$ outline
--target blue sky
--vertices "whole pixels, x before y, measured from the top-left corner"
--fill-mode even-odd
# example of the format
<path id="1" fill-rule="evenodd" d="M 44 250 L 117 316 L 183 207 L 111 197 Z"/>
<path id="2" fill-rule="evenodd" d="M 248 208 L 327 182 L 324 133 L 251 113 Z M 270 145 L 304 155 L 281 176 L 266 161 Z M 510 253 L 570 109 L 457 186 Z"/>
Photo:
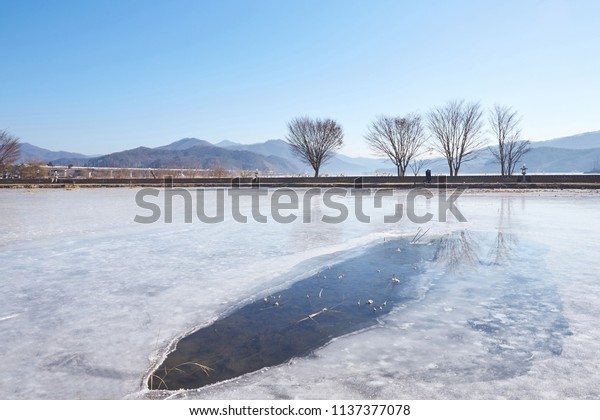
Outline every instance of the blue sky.
<path id="1" fill-rule="evenodd" d="M 329 117 L 337 119 L 345 130 L 346 154 L 369 155 L 362 137 L 370 121 L 377 116 L 424 112 L 451 99 L 478 101 L 488 108 L 495 103 L 510 105 L 521 113 L 523 136 L 536 141 L 600 129 L 600 1 L 347 1 L 148 1 L 57 1 L 0 0 L 0 126 L 25 141 L 48 149 L 100 154 L 142 146 L 155 147 L 189 136 L 216 142 L 225 139 L 248 144 L 286 136 L 286 122 L 297 116 Z"/>

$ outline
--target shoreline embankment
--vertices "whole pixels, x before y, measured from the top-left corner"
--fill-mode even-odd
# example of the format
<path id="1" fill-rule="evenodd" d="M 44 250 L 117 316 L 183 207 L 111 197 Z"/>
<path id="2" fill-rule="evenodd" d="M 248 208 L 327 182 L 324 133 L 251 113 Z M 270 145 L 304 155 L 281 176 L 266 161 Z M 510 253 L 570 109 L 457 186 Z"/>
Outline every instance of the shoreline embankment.
<path id="1" fill-rule="evenodd" d="M 476 189 L 600 189 L 600 174 L 558 175 L 535 175 L 505 177 L 492 175 L 433 176 L 430 183 L 424 176 L 331 176 L 314 178 L 308 177 L 210 178 L 177 178 L 173 177 L 157 178 L 61 178 L 54 180 L 49 178 L 31 179 L 0 179 L 0 188 L 67 188 L 146 187 L 227 188 L 259 188 L 311 188 L 315 187 L 326 188 L 336 187 L 345 188 L 375 188 L 408 189 L 418 187 L 438 187 Z"/>

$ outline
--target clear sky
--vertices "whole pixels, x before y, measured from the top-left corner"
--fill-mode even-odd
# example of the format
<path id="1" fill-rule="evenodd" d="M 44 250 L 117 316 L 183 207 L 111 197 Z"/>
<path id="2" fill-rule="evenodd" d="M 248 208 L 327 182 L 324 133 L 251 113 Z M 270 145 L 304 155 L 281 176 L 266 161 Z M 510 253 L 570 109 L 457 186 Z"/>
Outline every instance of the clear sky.
<path id="1" fill-rule="evenodd" d="M 39 147 L 93 154 L 107 153 L 142 146 L 155 147 L 189 136 L 216 142 L 227 139 L 245 144 L 286 136 L 286 123 L 295 116 L 332 117 L 345 128 L 345 153 L 369 155 L 362 137 L 369 122 L 376 116 L 421 112 L 452 99 L 479 101 L 487 108 L 495 103 L 510 105 L 521 113 L 523 136 L 536 141 L 600 129 L 600 1 L 555 0 L 541 1 L 449 1 L 350 1 L 304 0 L 250 1 L 207 0 L 138 1 L 60 1 L 0 0 L 0 127 Z"/>

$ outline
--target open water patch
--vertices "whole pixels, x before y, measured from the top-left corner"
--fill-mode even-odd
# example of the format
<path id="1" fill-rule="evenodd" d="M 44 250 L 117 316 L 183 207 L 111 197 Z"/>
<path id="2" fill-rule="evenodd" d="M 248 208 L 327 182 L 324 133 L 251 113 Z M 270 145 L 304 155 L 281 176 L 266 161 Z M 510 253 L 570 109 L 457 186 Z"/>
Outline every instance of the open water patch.
<path id="1" fill-rule="evenodd" d="M 267 294 L 181 339 L 159 367 L 150 374 L 147 385 L 151 389 L 194 389 L 287 362 L 292 358 L 305 356 L 337 337 L 375 325 L 380 317 L 386 314 L 395 306 L 419 298 L 417 278 L 423 271 L 423 262 L 433 258 L 435 249 L 427 244 L 411 243 L 407 238 L 396 238 L 369 247 L 360 254 L 322 268 L 319 272 L 301 279 L 286 289 Z"/>

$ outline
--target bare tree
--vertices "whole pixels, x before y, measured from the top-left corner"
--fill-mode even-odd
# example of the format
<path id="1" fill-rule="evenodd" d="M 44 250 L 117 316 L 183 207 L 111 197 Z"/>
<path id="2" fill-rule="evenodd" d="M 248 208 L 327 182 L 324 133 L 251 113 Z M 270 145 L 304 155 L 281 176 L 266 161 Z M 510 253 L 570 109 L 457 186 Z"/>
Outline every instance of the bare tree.
<path id="1" fill-rule="evenodd" d="M 302 160 L 308 163 L 315 171 L 315 177 L 319 177 L 319 171 L 320 167 L 335 155 L 336 151 L 342 147 L 343 143 L 343 132 L 342 128 L 335 120 L 329 119 L 312 119 L 308 117 L 294 118 L 288 125 L 288 134 L 286 138 L 293 152 Z"/>
<path id="2" fill-rule="evenodd" d="M 436 141 L 432 146 L 446 158 L 451 176 L 458 175 L 462 163 L 472 160 L 484 145 L 482 116 L 483 112 L 479 103 L 466 103 L 462 101 L 451 101 L 441 107 L 436 107 L 428 113 L 428 126 Z"/>
<path id="3" fill-rule="evenodd" d="M 414 176 L 418 176 L 419 173 L 422 168 L 426 162 L 427 161 L 422 159 L 418 159 L 414 158 L 410 163 L 409 166 Z"/>
<path id="4" fill-rule="evenodd" d="M 207 176 L 213 178 L 222 178 L 227 177 L 228 173 L 227 169 L 219 162 L 215 162 L 210 168 L 208 172 L 207 171 Z"/>
<path id="5" fill-rule="evenodd" d="M 423 167 L 426 167 L 433 162 L 433 159 L 428 159 L 426 158 L 422 159 L 414 158 L 409 165 L 409 166 L 414 176 L 418 176 L 420 172 Z"/>
<path id="6" fill-rule="evenodd" d="M 425 140 L 425 131 L 421 121 L 421 117 L 415 114 L 409 114 L 404 117 L 390 117 L 382 116 L 373 121 L 368 129 L 368 133 L 364 136 L 368 144 L 373 151 L 379 155 L 386 156 L 397 166 L 397 176 L 404 176 L 410 163 L 418 154 Z"/>
<path id="7" fill-rule="evenodd" d="M 20 147 L 19 138 L 11 135 L 5 130 L 0 132 L 0 166 L 9 165 L 15 163 L 19 159 L 20 155 Z"/>
<path id="8" fill-rule="evenodd" d="M 518 126 L 520 122 L 517 112 L 506 106 L 495 105 L 490 111 L 488 119 L 493 133 L 497 142 L 497 147 L 489 147 L 490 151 L 501 166 L 501 176 L 510 176 L 514 171 L 515 166 L 526 153 L 530 151 L 530 142 L 520 140 L 521 136 L 521 132 Z"/>
<path id="9" fill-rule="evenodd" d="M 531 149 L 529 140 L 525 141 L 516 141 L 508 143 L 507 154 L 508 158 L 506 162 L 507 171 L 508 171 L 507 175 L 510 176 L 514 173 L 514 170 L 517 164 L 525 154 L 529 152 Z"/>

